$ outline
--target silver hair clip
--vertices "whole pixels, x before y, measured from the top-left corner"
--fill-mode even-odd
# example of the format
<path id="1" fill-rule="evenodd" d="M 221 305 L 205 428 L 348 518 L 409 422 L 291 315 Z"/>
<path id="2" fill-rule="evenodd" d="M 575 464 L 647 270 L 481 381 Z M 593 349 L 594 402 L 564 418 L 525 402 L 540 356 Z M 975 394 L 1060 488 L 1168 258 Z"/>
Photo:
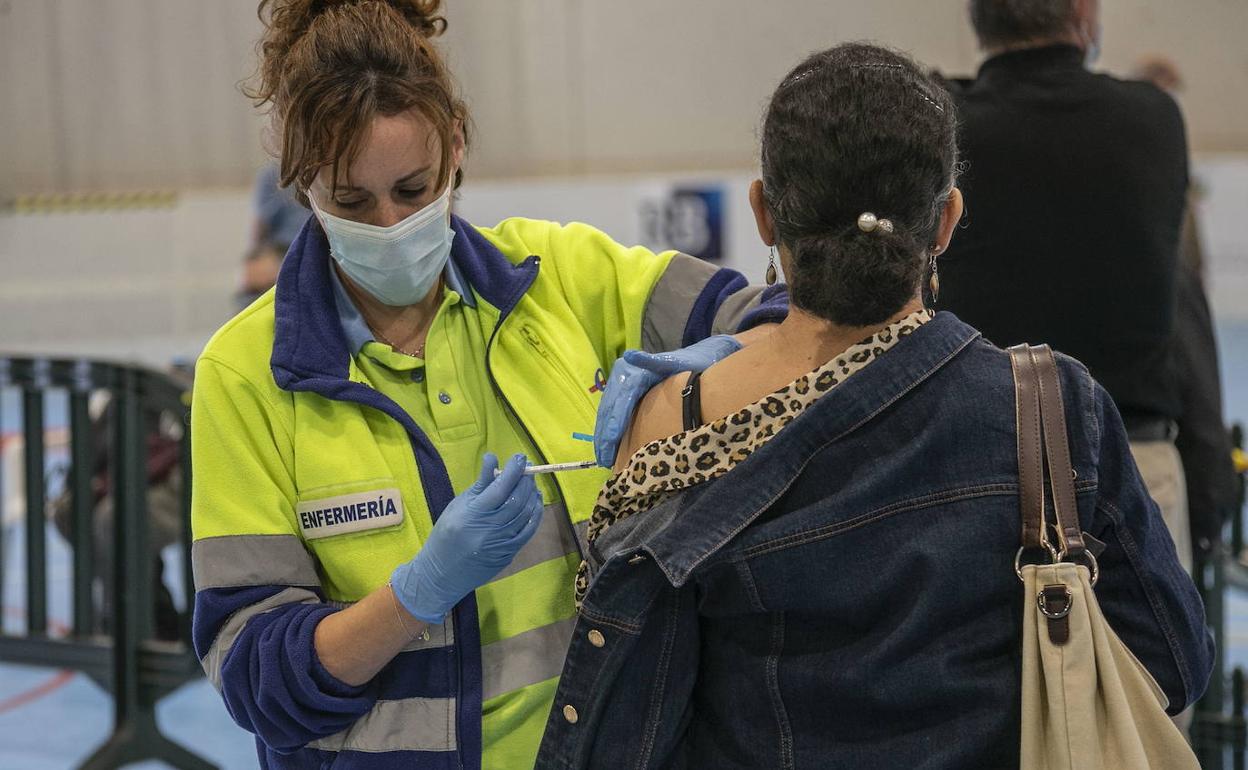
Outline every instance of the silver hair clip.
<path id="1" fill-rule="evenodd" d="M 819 66 L 815 66 L 801 72 L 793 76 L 781 84 L 781 87 L 791 86 L 815 73 L 819 68 Z"/>
<path id="2" fill-rule="evenodd" d="M 941 113 L 943 114 L 944 110 L 942 106 L 932 99 L 929 95 L 925 93 L 920 89 L 918 92 L 921 98 L 926 101 L 934 107 Z"/>
<path id="3" fill-rule="evenodd" d="M 905 69 L 902 65 L 878 62 L 870 62 L 851 65 L 851 69 Z"/>
<path id="4" fill-rule="evenodd" d="M 869 62 L 860 64 L 851 65 L 851 69 L 874 69 L 905 70 L 906 68 L 899 64 L 894 64 L 879 62 Z M 916 86 L 916 90 L 921 98 L 937 109 L 940 113 L 944 113 L 943 107 L 921 88 Z"/>
<path id="5" fill-rule="evenodd" d="M 891 233 L 895 230 L 893 224 L 890 219 L 878 218 L 874 213 L 868 212 L 864 212 L 858 217 L 857 224 L 858 228 L 863 232 L 870 233 L 879 230 L 883 232 Z"/>

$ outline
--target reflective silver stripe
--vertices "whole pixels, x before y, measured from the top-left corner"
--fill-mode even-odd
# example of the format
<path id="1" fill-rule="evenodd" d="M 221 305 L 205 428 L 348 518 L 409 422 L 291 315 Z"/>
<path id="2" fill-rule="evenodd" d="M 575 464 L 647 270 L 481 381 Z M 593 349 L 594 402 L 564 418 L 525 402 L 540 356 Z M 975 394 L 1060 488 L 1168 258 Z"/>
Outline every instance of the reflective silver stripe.
<path id="1" fill-rule="evenodd" d="M 402 648 L 401 652 L 407 652 L 438 647 L 451 646 L 454 642 L 453 617 L 448 615 L 444 624 L 427 626 L 428 639 L 418 636 Z"/>
<path id="2" fill-rule="evenodd" d="M 487 700 L 523 687 L 556 677 L 561 673 L 568 645 L 576 624 L 576 617 L 571 617 L 482 647 L 483 699 Z"/>
<path id="3" fill-rule="evenodd" d="M 587 518 L 586 520 L 575 524 L 574 526 L 576 539 L 580 547 L 580 552 L 584 558 L 588 558 L 589 552 L 588 530 L 590 522 Z"/>
<path id="4" fill-rule="evenodd" d="M 642 344 L 644 349 L 651 352 L 667 351 L 683 347 L 684 332 L 693 308 L 706 285 L 719 269 L 705 261 L 683 254 L 676 254 L 652 292 L 644 313 L 642 331 Z M 712 325 L 712 334 L 733 334 L 738 330 L 746 315 L 757 307 L 764 287 L 751 286 L 735 293 L 725 300 L 717 310 Z"/>
<path id="5" fill-rule="evenodd" d="M 218 691 L 221 689 L 221 669 L 224 661 L 233 644 L 251 618 L 284 605 L 295 603 L 319 603 L 319 598 L 308 589 L 291 587 L 284 590 L 269 598 L 243 608 L 231 615 L 221 627 L 216 638 L 201 663 L 209 680 Z"/>
<path id="6" fill-rule="evenodd" d="M 330 751 L 357 751 L 374 753 L 403 750 L 410 751 L 452 751 L 456 749 L 456 701 L 452 698 L 410 698 L 398 700 L 377 701 L 371 710 L 345 731 L 307 744 L 308 748 Z"/>
<path id="7" fill-rule="evenodd" d="M 297 536 L 290 535 L 240 535 L 203 538 L 194 542 L 192 548 L 192 563 L 196 590 L 216 588 L 267 585 L 320 585 L 314 561 Z"/>
<path id="8" fill-rule="evenodd" d="M 736 292 L 722 302 L 713 320 L 712 327 L 712 334 L 736 334 L 747 314 L 759 307 L 761 296 L 766 287 L 756 286 L 750 286 Z"/>
<path id="9" fill-rule="evenodd" d="M 578 548 L 569 520 L 566 506 L 561 502 L 544 506 L 540 527 L 530 540 L 517 554 L 509 565 L 502 570 L 491 582 L 499 580 L 541 563 L 577 552 Z"/>
<path id="10" fill-rule="evenodd" d="M 652 353 L 677 349 L 683 346 L 683 338 L 690 314 L 703 289 L 718 269 L 709 263 L 684 254 L 677 254 L 672 259 L 664 273 L 654 287 L 644 312 L 642 327 L 642 344 L 644 349 Z"/>

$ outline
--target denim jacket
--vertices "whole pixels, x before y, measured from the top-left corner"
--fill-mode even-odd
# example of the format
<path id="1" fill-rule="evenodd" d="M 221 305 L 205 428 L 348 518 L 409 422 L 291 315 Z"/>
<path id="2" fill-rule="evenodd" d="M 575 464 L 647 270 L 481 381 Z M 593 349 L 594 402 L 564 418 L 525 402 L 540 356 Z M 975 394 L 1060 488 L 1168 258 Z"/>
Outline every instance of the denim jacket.
<path id="1" fill-rule="evenodd" d="M 538 768 L 756 767 L 761 768 L 1011 768 L 1019 764 L 1022 591 L 1013 563 L 1020 537 L 1013 379 L 1008 355 L 944 312 L 827 395 L 731 472 L 612 526 L 589 555 L 595 578 L 578 620 L 537 763 Z M 1202 695 L 1212 668 L 1213 646 L 1196 589 L 1179 564 L 1172 542 L 1130 456 L 1122 421 L 1107 394 L 1075 360 L 1059 356 L 1081 524 L 1103 546 L 1096 594 L 1113 628 L 1155 678 L 1175 714 Z"/>

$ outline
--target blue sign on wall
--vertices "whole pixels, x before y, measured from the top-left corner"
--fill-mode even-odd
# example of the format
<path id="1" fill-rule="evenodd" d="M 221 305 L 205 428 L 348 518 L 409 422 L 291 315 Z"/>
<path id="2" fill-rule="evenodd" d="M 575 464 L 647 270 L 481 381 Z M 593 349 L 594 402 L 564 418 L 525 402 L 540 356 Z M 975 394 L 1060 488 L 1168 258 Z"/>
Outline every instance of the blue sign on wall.
<path id="1" fill-rule="evenodd" d="M 665 198 L 648 200 L 643 203 L 641 212 L 643 240 L 654 249 L 672 249 L 711 261 L 721 260 L 724 256 L 724 197 L 722 188 L 718 186 L 701 187 L 684 186 L 672 188 Z"/>

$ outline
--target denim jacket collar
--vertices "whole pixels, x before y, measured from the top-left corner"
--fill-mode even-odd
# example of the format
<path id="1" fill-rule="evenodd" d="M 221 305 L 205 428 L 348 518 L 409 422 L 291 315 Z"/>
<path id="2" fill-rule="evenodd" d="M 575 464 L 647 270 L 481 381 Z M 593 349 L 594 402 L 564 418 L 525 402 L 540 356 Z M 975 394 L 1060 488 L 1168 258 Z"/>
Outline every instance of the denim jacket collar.
<path id="1" fill-rule="evenodd" d="M 669 524 L 653 535 L 642 549 L 651 555 L 674 587 L 683 585 L 692 572 L 781 497 L 816 451 L 856 430 L 927 379 L 981 335 L 948 312 L 941 312 L 886 354 L 836 388 L 730 473 L 714 482 L 685 505 Z"/>

